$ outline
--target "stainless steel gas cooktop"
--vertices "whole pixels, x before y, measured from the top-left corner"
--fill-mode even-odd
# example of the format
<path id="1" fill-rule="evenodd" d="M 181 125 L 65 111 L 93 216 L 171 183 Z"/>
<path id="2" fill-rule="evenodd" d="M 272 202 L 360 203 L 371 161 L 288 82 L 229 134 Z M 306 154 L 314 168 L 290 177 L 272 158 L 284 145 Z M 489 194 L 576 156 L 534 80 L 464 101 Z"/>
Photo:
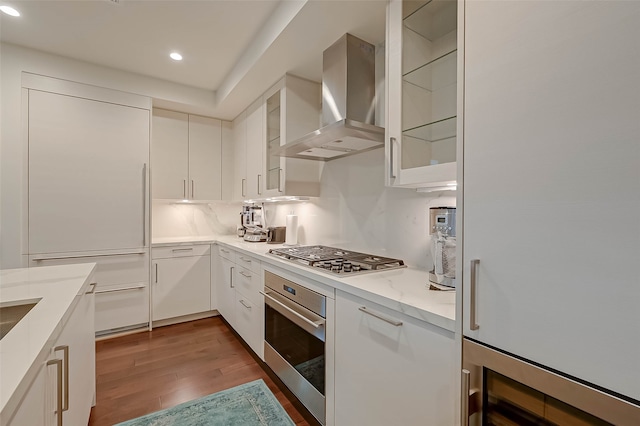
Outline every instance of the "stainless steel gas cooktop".
<path id="1" fill-rule="evenodd" d="M 373 272 L 406 267 L 403 261 L 398 259 L 388 258 L 319 245 L 311 246 L 289 247 L 275 249 L 270 249 L 269 254 L 294 262 L 300 263 L 307 266 L 321 269 L 327 272 L 342 275 L 353 275 L 361 273 Z"/>

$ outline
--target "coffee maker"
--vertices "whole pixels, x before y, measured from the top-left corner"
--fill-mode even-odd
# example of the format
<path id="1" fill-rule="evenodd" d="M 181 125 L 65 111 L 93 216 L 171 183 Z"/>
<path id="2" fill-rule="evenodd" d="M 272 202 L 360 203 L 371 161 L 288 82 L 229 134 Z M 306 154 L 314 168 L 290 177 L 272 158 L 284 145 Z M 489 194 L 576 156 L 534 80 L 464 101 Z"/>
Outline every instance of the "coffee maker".
<path id="1" fill-rule="evenodd" d="M 242 210 L 240 214 L 240 218 L 241 228 L 239 228 L 239 237 L 241 233 L 244 240 L 250 242 L 261 242 L 267 240 L 267 231 L 264 220 L 263 208 L 260 206 L 249 204 L 242 205 Z"/>
<path id="2" fill-rule="evenodd" d="M 433 266 L 429 273 L 429 281 L 437 288 L 444 286 L 443 290 L 449 288 L 456 289 L 456 209 L 453 207 L 434 207 L 430 209 L 429 221 L 430 237 L 430 249 L 433 262 Z"/>

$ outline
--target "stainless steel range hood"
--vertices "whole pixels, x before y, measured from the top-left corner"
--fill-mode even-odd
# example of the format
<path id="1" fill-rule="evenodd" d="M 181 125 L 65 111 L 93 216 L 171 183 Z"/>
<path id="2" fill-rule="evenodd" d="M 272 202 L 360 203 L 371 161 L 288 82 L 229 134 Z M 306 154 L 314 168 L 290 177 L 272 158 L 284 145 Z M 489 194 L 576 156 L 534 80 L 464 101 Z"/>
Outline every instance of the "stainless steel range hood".
<path id="1" fill-rule="evenodd" d="M 322 113 L 322 121 L 323 127 L 283 146 L 273 152 L 274 155 L 288 157 L 327 161 L 370 150 L 383 147 L 385 129 L 374 124 L 375 116 L 375 46 L 349 34 L 345 34 L 335 43 L 323 52 Z"/>

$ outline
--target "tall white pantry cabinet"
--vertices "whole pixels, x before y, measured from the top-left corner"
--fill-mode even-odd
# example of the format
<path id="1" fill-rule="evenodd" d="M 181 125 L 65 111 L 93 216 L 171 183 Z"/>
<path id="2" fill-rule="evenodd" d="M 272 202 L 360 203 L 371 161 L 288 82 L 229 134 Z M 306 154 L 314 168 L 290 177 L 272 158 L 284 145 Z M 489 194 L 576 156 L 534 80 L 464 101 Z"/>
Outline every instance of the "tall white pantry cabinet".
<path id="1" fill-rule="evenodd" d="M 149 153 L 151 100 L 145 97 L 31 74 L 23 72 L 23 99 L 26 137 L 28 145 L 28 219 L 25 245 L 30 266 L 96 262 L 96 306 L 95 323 L 97 332 L 108 332 L 124 328 L 148 326 L 149 318 Z"/>
<path id="2" fill-rule="evenodd" d="M 640 67 L 640 2 L 537 2 L 467 1 L 465 7 L 465 66 L 463 200 L 463 331 L 465 336 L 635 400 L 640 400 L 640 330 L 640 274 L 637 263 L 640 258 Z"/>

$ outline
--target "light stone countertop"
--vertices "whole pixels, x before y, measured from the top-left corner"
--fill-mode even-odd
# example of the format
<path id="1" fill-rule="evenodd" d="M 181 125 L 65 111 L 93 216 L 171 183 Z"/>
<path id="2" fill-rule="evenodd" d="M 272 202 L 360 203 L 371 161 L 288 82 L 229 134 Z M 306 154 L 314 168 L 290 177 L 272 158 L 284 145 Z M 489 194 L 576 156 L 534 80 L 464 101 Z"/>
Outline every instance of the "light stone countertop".
<path id="1" fill-rule="evenodd" d="M 330 273 L 293 263 L 268 254 L 269 249 L 283 247 L 283 244 L 251 243 L 233 235 L 226 236 L 207 237 L 164 239 L 153 239 L 153 247 L 176 244 L 199 243 L 218 243 L 258 258 L 261 262 L 272 265 L 314 280 L 330 287 L 350 293 L 386 307 L 455 333 L 455 291 L 428 290 L 428 272 L 411 267 L 364 274 L 341 278 Z"/>
<path id="2" fill-rule="evenodd" d="M 27 390 L 36 376 L 42 364 L 48 357 L 52 346 L 58 338 L 83 293 L 87 292 L 96 267 L 95 263 L 54 266 L 0 270 L 0 306 L 8 306 L 25 303 L 29 301 L 38 302 L 0 341 L 0 419 L 6 419 L 17 407 L 20 399 Z"/>

